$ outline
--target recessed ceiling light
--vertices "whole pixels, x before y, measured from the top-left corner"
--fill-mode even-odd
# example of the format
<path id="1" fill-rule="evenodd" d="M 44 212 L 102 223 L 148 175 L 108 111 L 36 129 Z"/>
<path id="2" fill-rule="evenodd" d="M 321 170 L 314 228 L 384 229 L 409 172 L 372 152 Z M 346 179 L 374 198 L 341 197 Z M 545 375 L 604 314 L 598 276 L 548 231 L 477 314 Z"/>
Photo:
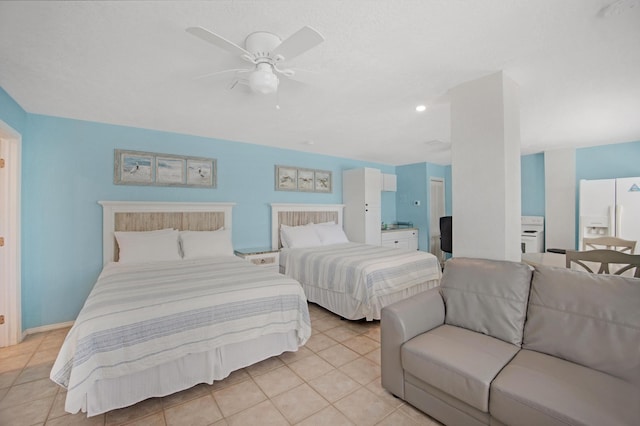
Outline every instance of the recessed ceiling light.
<path id="1" fill-rule="evenodd" d="M 419 105 L 417 106 L 416 107 L 416 111 L 419 112 L 424 112 L 426 109 L 426 105 Z"/>
<path id="2" fill-rule="evenodd" d="M 312 140 L 307 140 L 303 142 L 304 144 L 309 145 L 313 145 L 316 143 Z"/>

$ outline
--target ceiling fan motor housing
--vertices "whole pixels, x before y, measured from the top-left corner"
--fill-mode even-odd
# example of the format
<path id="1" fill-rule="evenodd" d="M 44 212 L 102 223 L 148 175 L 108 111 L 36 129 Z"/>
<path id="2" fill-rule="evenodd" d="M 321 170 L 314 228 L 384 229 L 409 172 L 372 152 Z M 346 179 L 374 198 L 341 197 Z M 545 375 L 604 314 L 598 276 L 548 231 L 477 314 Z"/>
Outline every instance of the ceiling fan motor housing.
<path id="1" fill-rule="evenodd" d="M 270 56 L 271 52 L 282 43 L 281 38 L 273 33 L 260 31 L 262 32 L 255 32 L 249 35 L 245 40 L 245 49 L 253 54 L 255 59 L 258 60 L 262 58 L 270 58 L 272 61 L 277 59 Z"/>

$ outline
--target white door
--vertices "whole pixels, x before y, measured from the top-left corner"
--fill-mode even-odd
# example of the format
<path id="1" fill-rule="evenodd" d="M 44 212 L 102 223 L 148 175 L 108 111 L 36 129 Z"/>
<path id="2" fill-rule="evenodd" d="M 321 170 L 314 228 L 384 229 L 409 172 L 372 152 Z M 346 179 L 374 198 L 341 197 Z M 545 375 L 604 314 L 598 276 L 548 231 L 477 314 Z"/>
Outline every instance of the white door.
<path id="1" fill-rule="evenodd" d="M 365 239 L 364 243 L 372 245 L 381 245 L 381 210 L 380 206 L 367 206 L 365 209 Z"/>
<path id="2" fill-rule="evenodd" d="M 622 178 L 616 180 L 616 215 L 618 220 L 616 236 L 620 238 L 637 241 L 640 245 L 640 177 Z M 636 247 L 636 253 L 640 250 Z"/>
<path id="3" fill-rule="evenodd" d="M 4 323 L 0 325 L 0 347 L 16 344 L 21 340 L 22 330 L 20 302 L 20 156 L 21 136 L 0 119 L 0 156 L 4 161 L 4 167 L 0 167 L 0 237 L 3 238 L 0 248 L 0 316 Z"/>
<path id="4" fill-rule="evenodd" d="M 443 178 L 430 178 L 429 184 L 430 196 L 429 244 L 429 251 L 441 260 L 443 260 L 443 254 L 440 248 L 440 237 L 439 218 L 445 216 L 445 183 Z"/>
<path id="5" fill-rule="evenodd" d="M 381 183 L 382 175 L 380 169 L 366 168 L 364 170 L 364 195 L 365 205 L 371 207 L 381 207 L 381 194 L 382 188 Z M 380 226 L 379 222 L 377 226 Z"/>
<path id="6" fill-rule="evenodd" d="M 6 173 L 5 147 L 6 143 L 0 136 L 0 268 L 4 269 L 7 265 L 5 251 L 6 220 L 8 203 L 8 193 Z M 8 318 L 8 304 L 9 284 L 5 272 L 0 272 L 2 274 L 0 277 L 0 347 L 9 346 L 9 338 L 7 322 Z"/>

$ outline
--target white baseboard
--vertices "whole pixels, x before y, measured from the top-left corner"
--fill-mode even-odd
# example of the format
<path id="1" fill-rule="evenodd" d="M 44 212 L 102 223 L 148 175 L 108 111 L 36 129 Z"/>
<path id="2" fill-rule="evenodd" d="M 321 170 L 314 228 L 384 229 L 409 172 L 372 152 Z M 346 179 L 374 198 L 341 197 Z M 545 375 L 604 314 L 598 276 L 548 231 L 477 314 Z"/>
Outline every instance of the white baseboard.
<path id="1" fill-rule="evenodd" d="M 22 336 L 23 339 L 28 335 L 37 333 L 50 331 L 58 329 L 71 327 L 74 323 L 74 321 L 70 321 L 66 322 L 54 324 L 31 328 L 23 331 Z"/>

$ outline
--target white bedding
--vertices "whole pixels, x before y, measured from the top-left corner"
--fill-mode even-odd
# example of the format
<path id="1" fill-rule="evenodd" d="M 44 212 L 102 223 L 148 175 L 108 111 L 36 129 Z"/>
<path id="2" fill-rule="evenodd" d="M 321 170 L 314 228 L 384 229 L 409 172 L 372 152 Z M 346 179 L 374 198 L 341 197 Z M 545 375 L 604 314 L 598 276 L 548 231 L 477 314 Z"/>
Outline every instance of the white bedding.
<path id="1" fill-rule="evenodd" d="M 204 361 L 221 354 L 219 348 L 247 348 L 245 343 L 258 342 L 273 336 L 269 342 L 283 342 L 270 347 L 256 359 L 244 359 L 243 364 L 257 362 L 267 356 L 291 350 L 291 340 L 301 347 L 311 335 L 311 328 L 305 296 L 298 282 L 233 256 L 212 259 L 128 265 L 109 264 L 105 267 L 66 339 L 51 372 L 51 379 L 68 390 L 65 409 L 72 413 L 89 409 L 89 415 L 98 414 L 104 407 L 92 408 L 86 403 L 96 399 L 95 392 L 103 384 L 138 375 L 162 366 L 170 365 L 197 354 L 205 354 Z M 222 371 L 209 371 L 189 380 L 197 382 L 209 382 L 226 376 L 231 370 L 223 366 Z M 131 404 L 141 400 L 139 393 L 134 400 L 121 401 L 116 404 Z M 168 389 L 169 394 L 179 389 L 159 385 L 155 389 Z M 234 366 L 232 370 L 247 365 Z"/>
<path id="2" fill-rule="evenodd" d="M 441 269 L 437 258 L 430 253 L 354 243 L 344 243 L 324 246 L 292 249 L 282 249 L 281 256 L 284 273 L 301 283 L 309 301 L 314 302 L 348 319 L 380 319 L 380 310 L 386 305 L 421 292 L 438 285 L 441 277 Z"/>

